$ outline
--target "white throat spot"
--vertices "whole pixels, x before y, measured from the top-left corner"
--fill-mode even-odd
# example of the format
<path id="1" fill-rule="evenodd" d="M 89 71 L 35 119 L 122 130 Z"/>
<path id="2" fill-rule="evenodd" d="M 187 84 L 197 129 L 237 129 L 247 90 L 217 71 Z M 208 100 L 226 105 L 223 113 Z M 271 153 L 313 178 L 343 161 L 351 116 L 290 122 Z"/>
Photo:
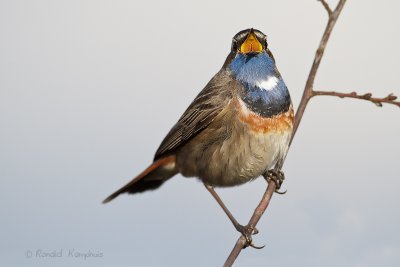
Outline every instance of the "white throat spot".
<path id="1" fill-rule="evenodd" d="M 277 77 L 273 76 L 269 76 L 266 80 L 259 81 L 255 84 L 258 88 L 263 89 L 268 91 L 273 89 L 277 86 L 279 79 Z"/>

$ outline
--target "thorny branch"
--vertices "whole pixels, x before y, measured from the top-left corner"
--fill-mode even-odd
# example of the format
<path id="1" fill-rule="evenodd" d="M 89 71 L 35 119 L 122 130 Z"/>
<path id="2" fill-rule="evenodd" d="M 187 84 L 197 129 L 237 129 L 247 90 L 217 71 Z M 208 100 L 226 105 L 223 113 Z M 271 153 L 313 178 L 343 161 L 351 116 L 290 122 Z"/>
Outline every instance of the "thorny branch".
<path id="1" fill-rule="evenodd" d="M 334 96 L 342 98 L 352 98 L 370 101 L 371 102 L 380 107 L 382 107 L 384 103 L 388 104 L 392 104 L 397 106 L 400 107 L 400 101 L 395 101 L 398 97 L 393 94 L 392 93 L 385 97 L 381 98 L 373 97 L 371 93 L 362 94 L 362 95 L 358 94 L 355 92 L 347 93 L 343 93 L 332 91 L 312 91 L 313 95 L 311 96 Z"/>
<path id="2" fill-rule="evenodd" d="M 295 115 L 295 118 L 292 137 L 290 143 L 292 142 L 304 113 L 306 107 L 310 99 L 315 96 L 334 96 L 342 98 L 351 98 L 364 100 L 372 102 L 378 106 L 382 106 L 383 103 L 396 105 L 396 106 L 400 107 L 400 102 L 396 101 L 397 96 L 390 94 L 383 98 L 379 98 L 373 97 L 371 93 L 368 93 L 361 95 L 355 92 L 347 93 L 342 93 L 330 91 L 314 91 L 313 88 L 315 78 L 330 35 L 339 16 L 347 0 L 340 0 L 334 10 L 331 9 L 328 3 L 324 0 L 319 0 L 327 12 L 329 17 L 327 24 L 318 48 L 315 55 L 314 59 L 305 87 L 301 101 Z M 269 204 L 276 187 L 274 182 L 269 183 L 265 192 L 260 202 L 256 208 L 248 224 L 250 229 L 254 229 L 267 208 Z M 229 256 L 224 264 L 224 267 L 232 266 L 242 249 L 244 249 L 246 245 L 246 238 L 242 235 L 237 241 Z"/>

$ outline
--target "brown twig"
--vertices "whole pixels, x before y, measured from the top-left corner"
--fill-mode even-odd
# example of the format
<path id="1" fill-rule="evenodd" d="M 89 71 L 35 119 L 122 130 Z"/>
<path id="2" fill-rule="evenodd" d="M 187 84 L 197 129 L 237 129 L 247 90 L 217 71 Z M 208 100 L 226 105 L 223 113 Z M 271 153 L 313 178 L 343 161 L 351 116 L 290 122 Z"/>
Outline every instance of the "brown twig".
<path id="1" fill-rule="evenodd" d="M 396 105 L 396 106 L 400 107 L 400 103 L 399 101 L 395 101 L 398 97 L 393 94 L 392 93 L 387 96 L 383 98 L 381 98 L 373 97 L 371 93 L 362 94 L 362 95 L 358 94 L 355 92 L 347 93 L 343 93 L 332 91 L 312 91 L 313 96 L 334 96 L 342 98 L 352 98 L 364 100 L 369 101 L 380 107 L 385 103 L 388 104 Z"/>
<path id="2" fill-rule="evenodd" d="M 326 10 L 329 16 L 332 14 L 332 11 L 328 3 L 324 0 L 317 0 L 320 1 Z"/>
<path id="3" fill-rule="evenodd" d="M 315 55 L 314 59 L 305 87 L 301 101 L 298 108 L 296 112 L 293 131 L 292 138 L 291 142 L 295 135 L 304 112 L 309 100 L 310 100 L 313 95 L 313 87 L 315 78 L 323 55 L 328 41 L 331 33 L 340 14 L 346 1 L 347 0 L 340 0 L 337 5 L 337 6 L 330 16 L 318 48 Z"/>
<path id="4" fill-rule="evenodd" d="M 334 26 L 342 10 L 346 0 L 340 0 L 337 5 L 334 11 L 331 10 L 325 1 L 320 1 L 328 12 L 329 16 L 328 22 L 317 50 L 315 56 L 306 84 L 301 101 L 296 113 L 295 118 L 291 143 L 296 132 L 303 115 L 306 107 L 309 101 L 313 96 L 313 84 L 327 43 Z M 269 204 L 276 187 L 275 183 L 269 183 L 262 199 L 253 214 L 249 222 L 249 226 L 255 227 L 267 208 Z M 242 235 L 237 241 L 226 261 L 224 265 L 225 267 L 232 266 L 240 252 L 245 246 L 245 239 Z"/>

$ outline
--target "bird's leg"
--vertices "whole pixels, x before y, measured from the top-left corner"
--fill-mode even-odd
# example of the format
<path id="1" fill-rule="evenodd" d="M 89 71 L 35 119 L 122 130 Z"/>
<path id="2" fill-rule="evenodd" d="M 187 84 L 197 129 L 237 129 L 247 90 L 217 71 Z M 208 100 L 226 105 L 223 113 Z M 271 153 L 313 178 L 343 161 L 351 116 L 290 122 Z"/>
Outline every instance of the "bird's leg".
<path id="1" fill-rule="evenodd" d="M 236 219 L 234 217 L 229 210 L 225 205 L 219 196 L 216 192 L 213 187 L 207 184 L 204 184 L 206 188 L 211 194 L 224 211 L 229 218 L 232 223 L 236 229 L 237 231 L 241 232 L 244 230 L 245 226 L 240 225 Z"/>
<path id="2" fill-rule="evenodd" d="M 249 246 L 259 249 L 263 248 L 264 246 L 260 247 L 256 246 L 252 243 L 252 240 L 251 235 L 256 234 L 258 233 L 258 229 L 253 226 L 249 225 L 244 226 L 238 223 L 238 222 L 234 217 L 227 207 L 225 205 L 221 199 L 212 186 L 205 183 L 204 184 L 206 188 L 211 194 L 223 210 L 230 220 L 234 226 L 236 230 L 242 234 L 246 239 L 246 247 Z"/>
<path id="3" fill-rule="evenodd" d="M 272 181 L 273 182 L 276 184 L 276 188 L 275 192 L 279 194 L 284 194 L 286 193 L 286 189 L 284 192 L 279 191 L 280 188 L 285 178 L 285 176 L 283 172 L 281 170 L 277 169 L 272 169 L 270 170 L 269 170 L 265 173 L 263 175 L 266 180 L 268 183 Z"/>

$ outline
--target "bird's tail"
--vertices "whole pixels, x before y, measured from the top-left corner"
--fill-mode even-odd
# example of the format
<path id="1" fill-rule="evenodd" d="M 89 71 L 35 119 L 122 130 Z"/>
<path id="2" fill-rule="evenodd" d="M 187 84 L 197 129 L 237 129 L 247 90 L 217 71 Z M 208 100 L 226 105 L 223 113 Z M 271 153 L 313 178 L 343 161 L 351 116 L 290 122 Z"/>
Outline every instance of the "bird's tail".
<path id="1" fill-rule="evenodd" d="M 143 192 L 148 190 L 152 190 L 156 189 L 161 186 L 164 182 L 173 176 L 177 173 L 176 166 L 176 159 L 174 155 L 172 155 L 156 160 L 147 168 L 144 171 L 134 178 L 127 184 L 112 194 L 103 201 L 103 203 L 108 203 L 119 195 L 123 193 L 129 193 L 131 194 Z"/>

